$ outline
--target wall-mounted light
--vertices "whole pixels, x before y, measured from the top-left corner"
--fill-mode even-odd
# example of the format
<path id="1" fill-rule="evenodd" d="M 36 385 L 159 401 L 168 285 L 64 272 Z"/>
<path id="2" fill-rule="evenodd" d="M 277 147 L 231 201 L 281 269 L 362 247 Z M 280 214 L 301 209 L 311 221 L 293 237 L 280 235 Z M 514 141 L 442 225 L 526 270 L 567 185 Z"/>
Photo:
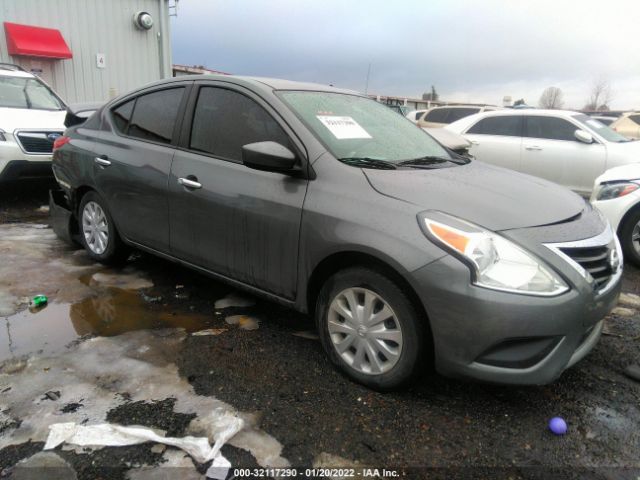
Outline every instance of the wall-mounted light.
<path id="1" fill-rule="evenodd" d="M 147 12 L 141 11 L 142 12 L 137 12 L 134 16 L 133 20 L 136 27 L 143 30 L 147 30 L 151 29 L 154 23 L 153 17 Z"/>

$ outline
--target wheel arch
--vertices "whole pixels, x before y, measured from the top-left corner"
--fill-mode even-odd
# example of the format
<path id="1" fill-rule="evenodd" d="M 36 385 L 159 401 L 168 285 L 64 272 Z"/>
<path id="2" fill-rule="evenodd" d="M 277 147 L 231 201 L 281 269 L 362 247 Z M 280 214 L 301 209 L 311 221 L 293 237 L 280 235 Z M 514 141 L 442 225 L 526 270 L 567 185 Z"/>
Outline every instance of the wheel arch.
<path id="1" fill-rule="evenodd" d="M 416 309 L 423 317 L 428 325 L 429 321 L 425 308 L 413 286 L 399 270 L 400 269 L 372 254 L 353 250 L 332 253 L 320 261 L 313 270 L 306 285 L 306 295 L 303 306 L 310 315 L 314 315 L 317 299 L 322 288 L 327 279 L 337 272 L 352 267 L 363 267 L 370 268 L 386 276 L 396 283 L 407 295 Z"/>

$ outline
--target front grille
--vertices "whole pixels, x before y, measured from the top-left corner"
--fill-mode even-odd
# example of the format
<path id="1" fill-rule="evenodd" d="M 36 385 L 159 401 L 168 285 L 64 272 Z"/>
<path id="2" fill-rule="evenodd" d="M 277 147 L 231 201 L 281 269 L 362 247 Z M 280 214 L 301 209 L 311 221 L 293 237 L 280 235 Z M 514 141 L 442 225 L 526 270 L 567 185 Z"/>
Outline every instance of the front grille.
<path id="1" fill-rule="evenodd" d="M 61 135 L 63 132 L 55 131 L 44 131 L 40 132 L 19 132 L 16 136 L 18 141 L 25 152 L 31 154 L 51 154 L 53 150 L 53 143 L 55 139 L 54 135 Z"/>
<path id="2" fill-rule="evenodd" d="M 560 247 L 560 250 L 578 264 L 592 276 L 595 282 L 595 289 L 599 290 L 605 286 L 609 281 L 614 273 L 610 260 L 610 251 L 613 246 L 603 245 L 604 246 L 586 247 Z"/>

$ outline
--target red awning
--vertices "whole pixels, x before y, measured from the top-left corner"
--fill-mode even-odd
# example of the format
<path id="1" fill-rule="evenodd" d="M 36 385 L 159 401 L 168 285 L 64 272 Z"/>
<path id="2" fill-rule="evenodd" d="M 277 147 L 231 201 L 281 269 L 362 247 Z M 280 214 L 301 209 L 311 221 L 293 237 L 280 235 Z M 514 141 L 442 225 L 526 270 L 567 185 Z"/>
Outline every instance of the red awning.
<path id="1" fill-rule="evenodd" d="M 72 54 L 67 45 L 59 30 L 55 29 L 47 28 L 4 22 L 5 32 L 7 41 L 8 51 L 9 55 L 18 55 L 34 57 L 39 57 L 59 59 L 65 59 L 72 58 Z"/>

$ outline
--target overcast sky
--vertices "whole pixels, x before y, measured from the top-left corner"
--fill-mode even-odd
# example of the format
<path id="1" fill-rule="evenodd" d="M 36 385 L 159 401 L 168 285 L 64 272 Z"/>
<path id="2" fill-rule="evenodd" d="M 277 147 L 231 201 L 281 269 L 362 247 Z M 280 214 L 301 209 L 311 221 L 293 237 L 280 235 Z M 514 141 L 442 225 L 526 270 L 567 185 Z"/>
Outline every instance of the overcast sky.
<path id="1" fill-rule="evenodd" d="M 411 0 L 350 0 L 180 0 L 178 17 L 172 21 L 173 63 L 197 65 L 241 75 L 266 76 L 315 82 L 364 91 L 369 63 L 371 67 L 368 91 L 375 94 L 419 97 L 434 84 L 442 100 L 484 102 L 501 105 L 504 94 L 523 99 L 535 106 L 545 86 L 557 86 L 564 92 L 565 107 L 580 108 L 585 104 L 591 85 L 598 79 L 608 79 L 612 88 L 611 108 L 640 108 L 640 0 Z"/>

